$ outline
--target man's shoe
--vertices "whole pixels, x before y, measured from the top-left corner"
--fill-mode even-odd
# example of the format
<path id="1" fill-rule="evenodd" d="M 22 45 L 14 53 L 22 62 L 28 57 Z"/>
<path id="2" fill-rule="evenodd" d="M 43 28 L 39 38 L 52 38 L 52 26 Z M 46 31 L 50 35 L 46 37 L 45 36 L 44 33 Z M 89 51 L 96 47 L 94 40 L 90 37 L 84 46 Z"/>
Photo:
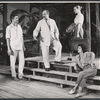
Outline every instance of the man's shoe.
<path id="1" fill-rule="evenodd" d="M 18 81 L 20 80 L 16 77 L 12 77 L 12 78 L 14 81 Z"/>
<path id="2" fill-rule="evenodd" d="M 66 64 L 64 62 L 58 61 L 54 61 L 54 63 L 61 64 Z"/>
<path id="3" fill-rule="evenodd" d="M 72 58 L 67 58 L 67 60 L 72 61 Z"/>
<path id="4" fill-rule="evenodd" d="M 20 78 L 18 79 L 20 80 L 24 80 L 24 78 L 22 77 Z"/>
<path id="5" fill-rule="evenodd" d="M 77 91 L 74 89 L 73 89 L 69 91 L 71 92 L 67 93 L 71 95 L 73 94 Z"/>
<path id="6" fill-rule="evenodd" d="M 50 68 L 45 68 L 45 71 L 50 71 Z"/>
<path id="7" fill-rule="evenodd" d="M 19 73 L 18 78 L 20 80 L 22 80 L 23 79 L 23 75 L 20 75 Z"/>

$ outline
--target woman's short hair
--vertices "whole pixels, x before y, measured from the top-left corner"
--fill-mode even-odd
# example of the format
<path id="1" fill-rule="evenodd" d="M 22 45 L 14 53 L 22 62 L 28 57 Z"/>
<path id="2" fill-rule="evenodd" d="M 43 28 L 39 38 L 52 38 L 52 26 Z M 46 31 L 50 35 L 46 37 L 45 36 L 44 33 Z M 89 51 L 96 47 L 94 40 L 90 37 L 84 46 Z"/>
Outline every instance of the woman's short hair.
<path id="1" fill-rule="evenodd" d="M 73 8 L 76 8 L 80 10 L 82 10 L 82 6 L 78 5 L 77 5 Z"/>
<path id="2" fill-rule="evenodd" d="M 81 47 L 83 52 L 84 52 L 88 51 L 87 46 L 83 44 L 79 44 L 77 45 Z"/>

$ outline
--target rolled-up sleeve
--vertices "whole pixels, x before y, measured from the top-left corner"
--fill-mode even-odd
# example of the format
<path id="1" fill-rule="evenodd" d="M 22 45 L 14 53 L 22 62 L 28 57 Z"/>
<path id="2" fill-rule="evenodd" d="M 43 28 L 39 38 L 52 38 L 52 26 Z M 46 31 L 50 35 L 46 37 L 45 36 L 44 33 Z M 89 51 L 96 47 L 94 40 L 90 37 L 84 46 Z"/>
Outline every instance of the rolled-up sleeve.
<path id="1" fill-rule="evenodd" d="M 39 21 L 34 31 L 33 32 L 33 37 L 37 37 L 37 36 L 40 31 L 41 27 L 41 23 Z"/>
<path id="2" fill-rule="evenodd" d="M 6 39 L 9 38 L 11 38 L 11 34 L 10 29 L 8 26 L 6 29 Z"/>

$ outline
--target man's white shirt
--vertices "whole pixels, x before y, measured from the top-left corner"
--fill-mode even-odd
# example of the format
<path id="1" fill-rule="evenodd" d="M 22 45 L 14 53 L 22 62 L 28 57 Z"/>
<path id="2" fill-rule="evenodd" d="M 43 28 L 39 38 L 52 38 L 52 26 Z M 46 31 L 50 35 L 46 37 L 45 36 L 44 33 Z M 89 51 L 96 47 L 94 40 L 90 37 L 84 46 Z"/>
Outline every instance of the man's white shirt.
<path id="1" fill-rule="evenodd" d="M 23 48 L 23 32 L 21 27 L 18 23 L 18 26 L 14 26 L 11 22 L 11 24 L 7 26 L 6 31 L 6 39 L 9 38 L 10 39 L 10 43 L 11 47 L 12 48 L 16 50 L 22 50 Z"/>

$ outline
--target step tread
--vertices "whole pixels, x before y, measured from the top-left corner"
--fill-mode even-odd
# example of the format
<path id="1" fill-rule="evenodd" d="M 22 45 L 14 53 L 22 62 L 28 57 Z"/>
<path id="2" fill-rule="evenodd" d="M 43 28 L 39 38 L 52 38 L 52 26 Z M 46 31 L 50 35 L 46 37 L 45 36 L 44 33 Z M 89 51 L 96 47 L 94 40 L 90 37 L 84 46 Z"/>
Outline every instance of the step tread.
<path id="1" fill-rule="evenodd" d="M 100 80 L 100 76 L 95 76 L 93 77 L 89 78 L 95 80 Z"/>
<path id="2" fill-rule="evenodd" d="M 33 71 L 41 72 L 53 74 L 58 74 L 63 75 L 67 75 L 67 73 L 66 72 L 56 71 L 52 70 L 48 71 L 45 71 L 45 69 L 35 69 L 34 67 Z"/>
<path id="3" fill-rule="evenodd" d="M 70 66 L 68 67 L 73 66 L 75 66 L 76 63 L 74 62 L 67 61 L 69 62 L 64 62 L 64 64 L 57 63 L 53 62 L 50 63 L 53 65 L 61 65 L 61 67 L 64 66 Z"/>
<path id="4" fill-rule="evenodd" d="M 73 77 L 78 77 L 79 74 L 77 73 L 66 72 L 56 71 L 52 70 L 48 71 L 46 71 L 43 69 L 33 68 L 25 67 L 25 69 L 33 71 L 46 73 L 52 74 L 65 75 Z M 100 80 L 100 76 L 95 76 L 93 77 L 89 78 L 95 80 Z"/>
<path id="5" fill-rule="evenodd" d="M 66 75 L 76 77 L 78 77 L 78 74 L 76 73 L 66 72 L 56 71 L 52 70 L 48 71 L 45 71 L 45 69 L 41 69 L 35 68 L 24 67 L 24 68 L 32 71 L 41 72 L 45 73 L 54 74 Z"/>
<path id="6" fill-rule="evenodd" d="M 38 76 L 29 75 L 25 75 L 24 77 L 33 79 L 45 81 L 57 83 L 70 85 L 74 86 L 75 84 L 76 83 L 71 81 L 67 81 L 60 79 L 50 78 Z"/>
<path id="7" fill-rule="evenodd" d="M 100 90 L 100 85 L 91 85 L 87 86 L 88 89 L 99 90 Z"/>
<path id="8" fill-rule="evenodd" d="M 3 71 L 1 72 L 0 73 L 1 74 L 5 74 L 6 75 L 7 74 L 8 75 L 12 73 L 7 71 Z"/>
<path id="9" fill-rule="evenodd" d="M 63 85 L 67 84 L 65 85 L 75 86 L 75 82 L 73 81 L 67 81 L 59 79 L 51 78 L 44 77 L 38 76 L 28 75 L 23 76 L 26 78 L 31 78 L 32 79 L 46 81 L 56 83 L 65 84 Z M 100 90 L 100 86 L 98 85 L 87 85 L 86 87 L 89 89 L 96 90 Z"/>

